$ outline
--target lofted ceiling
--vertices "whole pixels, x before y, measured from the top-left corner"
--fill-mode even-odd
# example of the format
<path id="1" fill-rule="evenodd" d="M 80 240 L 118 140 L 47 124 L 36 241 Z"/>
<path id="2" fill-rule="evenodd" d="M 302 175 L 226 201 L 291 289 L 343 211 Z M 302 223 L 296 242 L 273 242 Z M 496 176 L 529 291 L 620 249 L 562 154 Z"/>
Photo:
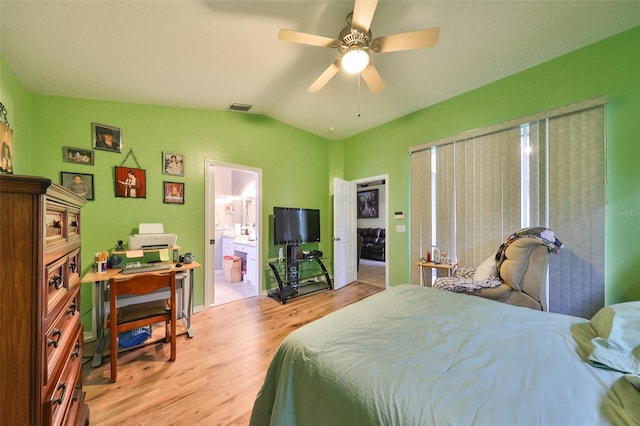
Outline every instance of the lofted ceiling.
<path id="1" fill-rule="evenodd" d="M 224 111 L 233 103 L 252 104 L 250 112 L 232 112 L 239 114 L 262 114 L 329 139 L 345 138 L 530 67 L 615 34 L 640 25 L 640 1 L 569 0 L 565 1 L 416 1 L 380 0 L 370 28 L 374 37 L 439 26 L 441 37 L 434 48 L 371 55 L 387 89 L 375 96 L 358 77 L 339 72 L 319 93 L 307 93 L 307 88 L 339 55 L 337 50 L 278 41 L 277 33 L 282 28 L 336 38 L 353 8 L 353 1 L 215 1 L 193 0 L 155 1 L 82 1 L 78 0 L 16 1 L 0 0 L 0 53 L 29 91 L 41 94 Z"/>

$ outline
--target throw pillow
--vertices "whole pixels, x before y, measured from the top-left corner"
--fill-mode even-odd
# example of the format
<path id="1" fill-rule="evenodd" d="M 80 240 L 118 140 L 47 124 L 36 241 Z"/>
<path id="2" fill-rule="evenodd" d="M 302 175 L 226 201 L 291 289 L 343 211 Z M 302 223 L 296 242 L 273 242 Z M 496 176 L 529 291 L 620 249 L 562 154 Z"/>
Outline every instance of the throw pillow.
<path id="1" fill-rule="evenodd" d="M 476 281 L 482 281 L 486 280 L 490 277 L 497 277 L 498 275 L 497 265 L 495 259 L 495 254 L 493 254 L 490 256 L 478 266 L 474 275 L 473 279 Z"/>

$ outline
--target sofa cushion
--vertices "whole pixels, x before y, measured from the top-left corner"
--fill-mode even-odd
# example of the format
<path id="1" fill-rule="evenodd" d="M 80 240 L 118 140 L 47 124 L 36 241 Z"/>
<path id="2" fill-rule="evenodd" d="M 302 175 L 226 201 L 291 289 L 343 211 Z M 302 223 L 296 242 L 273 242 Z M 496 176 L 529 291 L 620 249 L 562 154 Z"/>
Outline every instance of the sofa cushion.
<path id="1" fill-rule="evenodd" d="M 359 228 L 359 232 L 362 237 L 363 244 L 367 244 L 371 243 L 376 244 L 378 241 L 380 234 L 380 228 Z"/>

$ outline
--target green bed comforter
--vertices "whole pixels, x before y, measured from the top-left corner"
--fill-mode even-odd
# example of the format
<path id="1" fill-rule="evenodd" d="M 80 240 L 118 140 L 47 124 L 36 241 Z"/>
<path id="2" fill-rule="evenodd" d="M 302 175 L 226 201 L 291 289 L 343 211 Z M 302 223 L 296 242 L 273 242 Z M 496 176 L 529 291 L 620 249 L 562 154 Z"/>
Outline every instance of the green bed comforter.
<path id="1" fill-rule="evenodd" d="M 590 340 L 597 335 L 588 321 L 580 318 L 531 310 L 499 303 L 477 297 L 410 285 L 402 285 L 377 294 L 298 329 L 286 338 L 275 355 L 253 408 L 251 425 L 333 425 L 557 425 L 640 424 L 640 393 L 618 372 L 592 367 L 586 361 L 591 348 Z"/>

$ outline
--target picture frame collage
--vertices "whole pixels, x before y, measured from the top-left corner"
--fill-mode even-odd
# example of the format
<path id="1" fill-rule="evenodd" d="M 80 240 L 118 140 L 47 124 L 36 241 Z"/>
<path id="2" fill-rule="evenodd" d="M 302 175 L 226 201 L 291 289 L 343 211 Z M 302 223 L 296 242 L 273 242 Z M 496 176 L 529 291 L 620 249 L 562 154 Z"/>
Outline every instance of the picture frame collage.
<path id="1" fill-rule="evenodd" d="M 166 204 L 184 204 L 185 200 L 184 196 L 185 190 L 185 185 L 183 182 L 167 181 L 163 181 L 163 202 Z M 174 176 L 184 176 L 184 157 L 183 155 L 171 152 L 162 152 L 163 170 L 163 174 Z"/>
<path id="2" fill-rule="evenodd" d="M 122 128 L 93 122 L 91 126 L 91 148 L 84 148 L 69 146 L 63 146 L 63 161 L 70 164 L 94 166 L 95 162 L 95 150 L 105 151 L 118 154 L 122 154 L 123 146 Z M 114 194 L 116 198 L 147 198 L 147 186 L 146 171 L 140 167 L 136 160 L 137 167 L 128 167 L 123 164 L 115 166 L 114 181 Z M 95 200 L 95 183 L 94 174 L 71 171 L 60 171 L 60 184 L 75 194 L 90 201 Z M 185 204 L 185 183 L 171 180 L 164 180 L 162 187 L 162 197 L 163 203 L 181 205 Z M 174 152 L 162 151 L 162 174 L 177 177 L 184 177 L 184 155 Z M 125 160 L 133 153 L 131 149 Z"/>

